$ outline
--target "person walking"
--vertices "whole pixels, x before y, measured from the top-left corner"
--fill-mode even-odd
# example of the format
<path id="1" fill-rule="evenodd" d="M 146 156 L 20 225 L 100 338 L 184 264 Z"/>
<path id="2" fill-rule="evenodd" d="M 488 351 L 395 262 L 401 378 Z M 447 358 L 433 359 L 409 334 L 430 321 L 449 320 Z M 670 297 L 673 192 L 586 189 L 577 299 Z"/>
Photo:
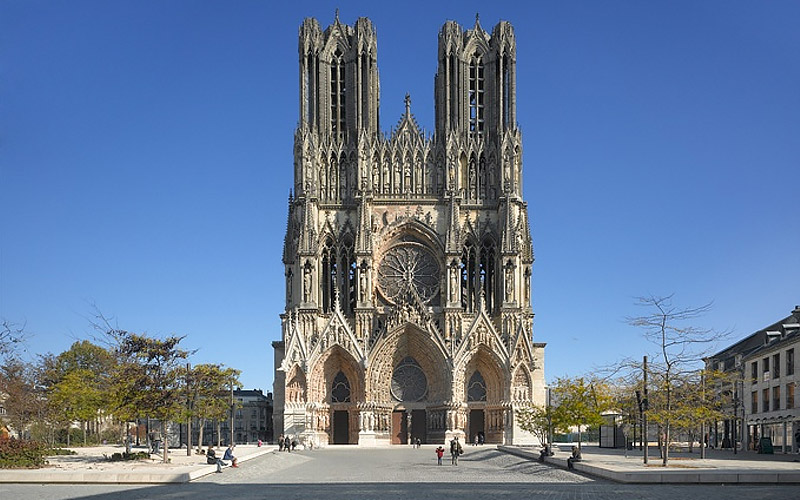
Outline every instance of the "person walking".
<path id="1" fill-rule="evenodd" d="M 444 448 L 442 446 L 438 446 L 435 451 L 437 456 L 438 465 L 441 466 L 444 452 Z"/>
<path id="2" fill-rule="evenodd" d="M 456 437 L 451 440 L 450 444 L 451 464 L 457 466 L 458 464 L 458 457 L 463 453 L 463 449 L 457 437 Z"/>
<path id="3" fill-rule="evenodd" d="M 291 441 L 289 436 L 287 434 L 284 439 L 284 448 L 286 452 L 291 452 Z"/>

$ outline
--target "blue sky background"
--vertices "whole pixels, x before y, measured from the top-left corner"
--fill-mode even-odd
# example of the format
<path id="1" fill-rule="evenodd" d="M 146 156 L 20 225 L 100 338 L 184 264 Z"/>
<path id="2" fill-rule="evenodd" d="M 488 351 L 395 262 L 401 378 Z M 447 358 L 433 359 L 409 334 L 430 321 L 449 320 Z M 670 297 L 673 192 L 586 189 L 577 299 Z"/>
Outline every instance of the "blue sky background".
<path id="1" fill-rule="evenodd" d="M 650 349 L 623 317 L 643 312 L 632 304 L 637 295 L 675 293 L 677 304 L 696 305 L 714 300 L 714 309 L 699 324 L 733 331 L 740 338 L 787 315 L 800 300 L 800 44 L 800 2 L 715 1 L 623 2 L 327 2 L 70 1 L 0 0 L 0 316 L 28 326 L 28 353 L 59 352 L 88 334 L 92 302 L 126 329 L 158 335 L 186 334 L 185 347 L 199 349 L 194 362 L 220 362 L 243 370 L 244 387 L 272 390 L 272 341 L 279 338 L 284 288 L 281 254 L 292 169 L 292 139 L 298 116 L 297 30 L 304 17 L 313 16 L 327 27 L 338 5 L 343 23 L 370 16 L 377 28 L 382 127 L 387 132 L 402 115 L 404 93 L 412 95 L 412 112 L 427 131 L 433 129 L 433 88 L 439 27 L 449 18 L 472 27 L 476 11 L 488 31 L 502 18 L 515 26 L 517 38 L 518 116 L 523 133 L 525 196 L 529 203 L 536 256 L 533 278 L 534 339 L 546 343 L 546 378 L 582 373 L 625 356 L 639 357 Z"/>

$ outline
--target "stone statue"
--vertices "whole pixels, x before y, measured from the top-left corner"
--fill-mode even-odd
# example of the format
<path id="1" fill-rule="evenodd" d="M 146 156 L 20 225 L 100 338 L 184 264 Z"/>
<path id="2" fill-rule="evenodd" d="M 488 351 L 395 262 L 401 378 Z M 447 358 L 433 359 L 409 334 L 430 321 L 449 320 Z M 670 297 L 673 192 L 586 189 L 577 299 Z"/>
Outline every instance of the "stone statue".
<path id="1" fill-rule="evenodd" d="M 310 267 L 305 267 L 303 273 L 303 300 L 307 303 L 311 301 L 311 271 Z"/>

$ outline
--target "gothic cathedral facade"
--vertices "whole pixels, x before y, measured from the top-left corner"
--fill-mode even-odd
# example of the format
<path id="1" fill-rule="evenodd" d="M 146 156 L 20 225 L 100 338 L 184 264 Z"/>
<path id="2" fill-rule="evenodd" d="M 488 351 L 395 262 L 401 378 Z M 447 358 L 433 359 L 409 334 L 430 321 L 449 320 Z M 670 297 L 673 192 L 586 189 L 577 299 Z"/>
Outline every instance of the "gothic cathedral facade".
<path id="1" fill-rule="evenodd" d="M 316 445 L 337 444 L 382 445 L 414 442 L 442 443 L 456 436 L 471 442 L 531 444 L 537 441 L 516 424 L 514 409 L 544 402 L 544 343 L 533 343 L 531 297 L 532 244 L 526 203 L 522 198 L 522 143 L 516 120 L 516 44 L 512 25 L 500 21 L 489 34 L 478 23 L 466 31 L 453 21 L 445 23 L 438 36 L 438 70 L 435 76 L 435 133 L 425 135 L 412 115 L 408 95 L 403 116 L 388 135 L 380 131 L 376 30 L 368 18 L 359 18 L 353 26 L 341 23 L 338 18 L 324 32 L 315 19 L 305 19 L 299 30 L 300 118 L 294 141 L 294 190 L 290 200 L 283 257 L 286 283 L 286 311 L 281 315 L 282 339 L 273 343 L 275 359 L 275 434 L 288 434 Z"/>

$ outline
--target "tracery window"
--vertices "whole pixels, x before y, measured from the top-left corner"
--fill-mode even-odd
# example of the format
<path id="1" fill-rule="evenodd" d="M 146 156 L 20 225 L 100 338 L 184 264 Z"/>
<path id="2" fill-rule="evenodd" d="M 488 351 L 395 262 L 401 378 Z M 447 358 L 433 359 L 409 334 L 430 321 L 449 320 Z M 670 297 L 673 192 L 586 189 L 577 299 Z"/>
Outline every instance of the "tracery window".
<path id="1" fill-rule="evenodd" d="M 461 274 L 461 298 L 462 308 L 467 312 L 473 312 L 476 308 L 477 289 L 476 272 L 477 251 L 471 242 L 467 242 L 463 249 L 460 268 Z"/>
<path id="2" fill-rule="evenodd" d="M 345 129 L 345 67 L 341 51 L 337 47 L 330 64 L 330 69 L 331 75 L 330 79 L 331 109 L 331 128 L 333 133 L 343 133 Z"/>
<path id="3" fill-rule="evenodd" d="M 351 238 L 346 237 L 343 245 L 341 249 L 341 265 L 344 272 L 343 278 L 344 282 L 343 290 L 347 292 L 342 298 L 343 303 L 342 308 L 346 314 L 350 314 L 354 312 L 356 304 L 356 289 L 357 285 L 356 274 L 356 264 L 353 251 L 353 243 Z"/>
<path id="4" fill-rule="evenodd" d="M 327 313 L 333 310 L 335 293 L 338 263 L 336 248 L 335 248 L 331 239 L 327 239 L 323 247 L 321 257 L 321 277 L 320 281 L 321 293 L 321 304 L 323 312 Z"/>
<path id="5" fill-rule="evenodd" d="M 480 281 L 485 300 L 487 311 L 490 314 L 494 313 L 496 306 L 496 280 L 496 271 L 495 248 L 494 244 L 490 239 L 486 239 L 481 247 L 480 258 Z"/>
<path id="6" fill-rule="evenodd" d="M 347 403 L 351 401 L 351 390 L 349 381 L 343 372 L 339 371 L 333 380 L 331 392 L 331 403 Z"/>
<path id="7" fill-rule="evenodd" d="M 470 378 L 467 388 L 467 400 L 471 402 L 477 402 L 486 401 L 487 399 L 486 383 L 481 373 L 476 370 Z"/>
<path id="8" fill-rule="evenodd" d="M 469 68 L 469 121 L 470 119 L 469 128 L 470 132 L 476 134 L 482 134 L 484 129 L 484 92 L 485 86 L 483 61 L 480 54 L 477 52 L 471 57 Z"/>
<path id="9" fill-rule="evenodd" d="M 410 295 L 414 295 L 424 303 L 428 303 L 437 296 L 439 290 L 440 272 L 440 266 L 433 254 L 421 244 L 408 242 L 393 247 L 387 251 L 378 268 L 378 282 L 382 295 L 391 302 L 396 304 L 409 299 Z"/>
<path id="10" fill-rule="evenodd" d="M 390 389 L 392 397 L 397 401 L 414 402 L 424 399 L 427 393 L 427 379 L 423 371 L 415 359 L 409 356 L 403 359 L 397 366 L 393 372 Z"/>

